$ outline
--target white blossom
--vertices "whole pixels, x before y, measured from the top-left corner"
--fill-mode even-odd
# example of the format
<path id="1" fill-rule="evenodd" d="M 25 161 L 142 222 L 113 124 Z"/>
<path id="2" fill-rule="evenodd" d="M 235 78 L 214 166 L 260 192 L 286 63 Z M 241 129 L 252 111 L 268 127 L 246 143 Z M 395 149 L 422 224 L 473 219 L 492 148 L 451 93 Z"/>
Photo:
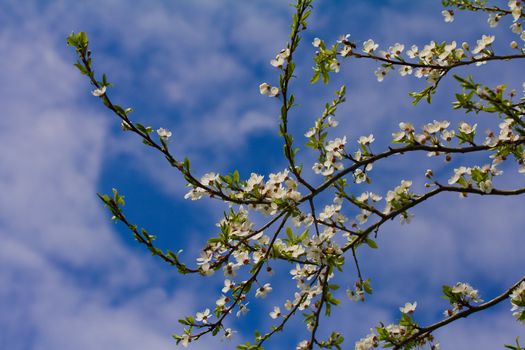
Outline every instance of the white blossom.
<path id="1" fill-rule="evenodd" d="M 212 258 L 212 252 L 208 250 L 203 250 L 205 251 L 201 251 L 200 256 L 201 257 L 197 258 L 197 263 L 198 265 L 202 265 L 206 264 L 210 262 Z"/>
<path id="2" fill-rule="evenodd" d="M 237 317 L 239 317 L 246 314 L 249 310 L 247 306 L 250 303 L 242 304 L 243 303 L 239 304 L 239 308 L 236 314 Z"/>
<path id="3" fill-rule="evenodd" d="M 309 138 L 315 135 L 315 134 L 317 130 L 315 128 L 311 128 L 303 135 L 308 138 Z"/>
<path id="4" fill-rule="evenodd" d="M 374 202 L 377 202 L 381 200 L 382 198 L 382 197 L 374 193 L 370 192 L 363 192 L 360 196 L 356 197 L 356 200 L 360 202 L 364 203 L 368 201 L 368 199 L 370 199 Z"/>
<path id="5" fill-rule="evenodd" d="M 454 12 L 451 10 L 444 10 L 441 12 L 444 17 L 444 21 L 448 23 L 453 22 L 454 20 Z"/>
<path id="6" fill-rule="evenodd" d="M 457 183 L 462 176 L 466 174 L 470 174 L 471 169 L 463 166 L 462 166 L 459 168 L 454 169 L 454 176 L 452 177 L 448 180 L 448 184 L 451 185 Z"/>
<path id="7" fill-rule="evenodd" d="M 399 125 L 400 129 L 406 132 L 413 132 L 415 131 L 414 127 L 411 123 L 405 122 L 400 122 Z"/>
<path id="8" fill-rule="evenodd" d="M 273 87 L 266 83 L 262 83 L 259 87 L 260 93 L 269 97 L 274 97 L 278 95 L 279 91 L 280 90 L 276 87 Z"/>
<path id="9" fill-rule="evenodd" d="M 516 34 L 521 34 L 522 32 L 522 24 L 519 22 L 514 22 L 510 27 L 512 32 Z"/>
<path id="10" fill-rule="evenodd" d="M 307 350 L 309 346 L 309 341 L 307 340 L 303 340 L 296 346 L 296 350 Z"/>
<path id="11" fill-rule="evenodd" d="M 230 328 L 226 328 L 224 331 L 224 335 L 223 335 L 225 339 L 230 340 L 232 338 L 233 334 L 236 331 L 234 331 Z"/>
<path id="12" fill-rule="evenodd" d="M 219 179 L 219 175 L 212 172 L 213 173 L 208 173 L 204 175 L 201 179 L 201 183 L 206 186 L 212 186 L 216 184 Z"/>
<path id="13" fill-rule="evenodd" d="M 368 178 L 366 174 L 360 169 L 356 169 L 353 174 L 354 174 L 354 177 L 356 184 L 359 184 L 364 182 L 367 181 Z"/>
<path id="14" fill-rule="evenodd" d="M 403 51 L 405 47 L 403 44 L 397 43 L 395 44 L 389 48 L 389 53 L 393 56 L 400 56 Z"/>
<path id="15" fill-rule="evenodd" d="M 158 130 L 157 128 L 157 133 L 161 139 L 166 140 L 167 140 L 172 136 L 172 132 L 167 129 L 163 128 L 159 128 Z"/>
<path id="16" fill-rule="evenodd" d="M 493 28 L 497 26 L 501 18 L 502 17 L 498 14 L 490 14 L 488 19 L 487 21 L 489 25 L 489 26 Z"/>
<path id="17" fill-rule="evenodd" d="M 426 124 L 423 128 L 424 131 L 430 134 L 433 134 L 445 129 L 451 124 L 447 121 L 437 121 L 435 120 L 431 123 Z"/>
<path id="18" fill-rule="evenodd" d="M 372 39 L 368 39 L 368 40 L 364 42 L 363 47 L 363 51 L 368 54 L 372 54 L 378 47 L 379 45 L 375 43 Z"/>
<path id="19" fill-rule="evenodd" d="M 454 137 L 455 135 L 455 131 L 453 130 L 443 130 L 441 134 L 441 138 L 446 141 L 450 142 Z"/>
<path id="20" fill-rule="evenodd" d="M 407 303 L 403 306 L 405 307 L 400 307 L 400 311 L 405 314 L 409 314 L 414 312 L 417 306 L 417 302 L 413 302 L 415 303 Z"/>
<path id="21" fill-rule="evenodd" d="M 229 297 L 225 296 L 226 295 L 221 295 L 221 297 L 220 298 L 216 300 L 216 305 L 219 306 L 223 306 L 230 300 Z"/>
<path id="22" fill-rule="evenodd" d="M 210 311 L 207 307 L 203 312 L 197 312 L 196 315 L 196 321 L 198 322 L 202 322 L 203 324 L 207 324 L 210 317 L 212 317 L 211 313 L 210 315 Z"/>
<path id="23" fill-rule="evenodd" d="M 521 282 L 516 289 L 515 288 L 510 296 L 510 301 L 512 306 L 511 310 L 514 316 L 522 322 L 525 323 L 525 319 L 523 315 L 525 314 L 525 300 L 525 282 Z"/>
<path id="24" fill-rule="evenodd" d="M 382 67 L 377 68 L 374 74 L 375 74 L 378 81 L 378 82 L 382 82 L 389 71 L 390 69 L 390 67 L 386 67 L 380 66 Z"/>
<path id="25" fill-rule="evenodd" d="M 470 134 L 476 131 L 477 124 L 471 125 L 465 122 L 461 122 L 459 126 L 459 129 L 462 133 L 466 134 Z"/>
<path id="26" fill-rule="evenodd" d="M 239 268 L 239 266 L 238 265 L 231 262 L 230 262 L 224 266 L 223 269 L 224 275 L 230 277 L 235 277 L 236 275 L 236 273 Z"/>
<path id="27" fill-rule="evenodd" d="M 235 288 L 235 283 L 234 283 L 228 279 L 225 279 L 224 282 L 224 287 L 222 288 L 222 292 L 224 293 L 228 293 L 234 286 Z"/>
<path id="28" fill-rule="evenodd" d="M 347 141 L 346 136 L 342 138 L 337 138 L 328 142 L 329 143 L 325 146 L 325 150 L 328 152 L 333 152 L 336 157 L 341 158 L 343 154 L 344 149 L 344 145 L 345 147 Z"/>
<path id="29" fill-rule="evenodd" d="M 404 65 L 400 67 L 398 71 L 401 76 L 404 76 L 412 74 L 413 69 L 411 68 L 413 67 L 406 65 Z"/>
<path id="30" fill-rule="evenodd" d="M 419 52 L 419 58 L 425 62 L 430 63 L 432 62 L 432 58 L 434 54 L 434 51 L 436 47 L 436 43 L 433 41 L 431 41 L 430 44 L 425 45 L 423 49 Z"/>
<path id="31" fill-rule="evenodd" d="M 452 41 L 452 42 L 446 45 L 445 46 L 443 52 L 439 55 L 438 60 L 439 58 L 440 63 L 448 59 L 449 56 L 453 53 L 456 48 L 457 45 L 456 41 Z"/>
<path id="32" fill-rule="evenodd" d="M 243 187 L 244 191 L 251 192 L 255 187 L 259 187 L 261 185 L 264 178 L 262 175 L 259 175 L 255 173 L 251 173 L 250 177 L 247 181 L 245 186 Z"/>
<path id="33" fill-rule="evenodd" d="M 350 45 L 344 45 L 340 53 L 342 57 L 346 57 L 350 55 L 351 55 L 352 51 L 352 46 Z"/>
<path id="34" fill-rule="evenodd" d="M 206 194 L 206 190 L 202 188 L 198 187 L 194 187 L 183 197 L 186 199 L 197 200 L 201 198 Z"/>
<path id="35" fill-rule="evenodd" d="M 513 18 L 515 22 L 521 17 L 522 7 L 522 1 L 520 0 L 509 0 L 508 5 L 511 11 Z"/>
<path id="36" fill-rule="evenodd" d="M 335 60 L 330 64 L 330 68 L 333 72 L 338 73 L 340 70 L 340 62 L 339 62 L 336 60 Z"/>
<path id="37" fill-rule="evenodd" d="M 371 213 L 371 212 L 365 209 L 362 209 L 360 215 L 359 213 L 356 217 L 356 221 L 357 220 L 359 224 L 363 224 L 366 223 Z"/>
<path id="38" fill-rule="evenodd" d="M 495 36 L 486 35 L 482 35 L 482 38 L 478 40 L 477 39 L 477 44 L 475 48 L 472 51 L 473 54 L 477 54 L 486 49 L 486 47 L 490 45 L 494 42 L 495 38 Z"/>
<path id="39" fill-rule="evenodd" d="M 190 335 L 185 333 L 185 334 L 182 335 L 180 344 L 184 347 L 188 347 L 188 346 L 191 341 L 191 337 Z"/>
<path id="40" fill-rule="evenodd" d="M 312 166 L 312 168 L 316 174 L 320 174 L 323 168 L 323 165 L 317 162 Z"/>
<path id="41" fill-rule="evenodd" d="M 273 311 L 269 314 L 272 319 L 276 319 L 281 316 L 281 311 L 279 307 L 277 306 L 276 305 L 273 309 Z"/>
<path id="42" fill-rule="evenodd" d="M 478 185 L 480 190 L 486 193 L 490 193 L 491 192 L 493 188 L 493 184 L 491 179 L 488 179 L 484 181 L 480 181 Z"/>
<path id="43" fill-rule="evenodd" d="M 457 294 L 464 298 L 467 302 L 472 301 L 476 302 L 480 302 L 482 301 L 479 297 L 478 291 L 472 288 L 468 283 L 458 282 L 451 290 L 452 293 Z"/>
<path id="44" fill-rule="evenodd" d="M 416 45 L 412 45 L 410 49 L 406 52 L 408 56 L 408 57 L 413 59 L 417 57 L 418 57 L 419 53 L 418 48 Z"/>
<path id="45" fill-rule="evenodd" d="M 377 337 L 372 331 L 372 333 L 356 342 L 355 346 L 355 350 L 370 350 L 376 348 L 378 345 Z"/>
<path id="46" fill-rule="evenodd" d="M 340 210 L 341 210 L 341 205 L 337 205 L 336 204 L 332 205 L 329 205 L 325 206 L 324 210 L 319 215 L 319 219 L 321 220 L 325 220 L 329 219 L 333 216 Z"/>
<path id="47" fill-rule="evenodd" d="M 270 283 L 267 283 L 257 289 L 255 294 L 256 298 L 265 298 L 268 293 L 272 291 L 273 288 L 270 285 Z"/>
<path id="48" fill-rule="evenodd" d="M 275 67 L 278 68 L 282 68 L 282 67 L 286 61 L 286 60 L 290 55 L 290 50 L 289 48 L 285 48 L 280 51 L 279 54 L 276 55 L 275 59 L 271 60 L 270 64 Z"/>
<path id="49" fill-rule="evenodd" d="M 105 86 L 101 86 L 101 87 L 96 89 L 92 91 L 92 95 L 96 97 L 99 97 L 105 94 L 106 92 L 107 87 Z"/>
<path id="50" fill-rule="evenodd" d="M 332 127 L 336 127 L 338 125 L 338 121 L 332 118 L 334 117 L 330 116 L 326 119 L 327 126 Z"/>
<path id="51" fill-rule="evenodd" d="M 368 145 L 374 142 L 375 140 L 375 139 L 372 133 L 368 136 L 362 136 L 358 139 L 358 143 L 363 146 Z"/>

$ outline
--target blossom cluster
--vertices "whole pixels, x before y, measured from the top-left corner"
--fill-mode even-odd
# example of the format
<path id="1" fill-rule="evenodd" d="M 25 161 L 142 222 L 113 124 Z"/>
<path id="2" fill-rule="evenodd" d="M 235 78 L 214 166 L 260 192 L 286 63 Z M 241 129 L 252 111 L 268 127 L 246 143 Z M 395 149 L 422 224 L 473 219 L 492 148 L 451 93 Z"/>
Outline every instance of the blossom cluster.
<path id="1" fill-rule="evenodd" d="M 462 282 L 458 282 L 454 287 L 444 286 L 443 290 L 445 297 L 451 302 L 452 309 L 448 309 L 444 311 L 444 315 L 447 317 L 451 316 L 462 310 L 464 307 L 471 306 L 472 303 L 478 303 L 483 301 L 480 297 L 478 291 L 473 288 L 470 284 Z"/>
<path id="2" fill-rule="evenodd" d="M 189 161 L 177 162 L 166 149 L 173 132 L 161 127 L 156 130 L 160 146 L 150 136 L 154 128 L 132 123 L 127 117 L 129 111 L 113 105 L 106 94 L 108 83 L 92 81 L 96 88 L 91 94 L 102 99 L 122 120 L 122 129 L 138 133 L 146 144 L 157 148 L 184 175 L 190 189 L 184 198 L 194 200 L 204 197 L 216 198 L 230 205 L 217 225 L 219 233 L 208 240 L 197 258 L 195 269 L 182 268 L 183 273 L 195 272 L 205 276 L 222 273 L 223 284 L 213 307 L 207 307 L 180 322 L 187 327 L 177 339 L 184 347 L 208 332 L 230 338 L 235 331 L 224 326 L 223 321 L 230 313 L 240 317 L 248 313 L 251 298 L 264 299 L 277 287 L 264 279 L 273 274 L 274 261 L 281 260 L 291 264 L 289 274 L 296 287 L 282 305 L 272 305 L 267 316 L 279 323 L 266 335 L 256 335 L 256 342 L 261 343 L 282 327 L 293 314 L 301 313 L 312 340 L 302 340 L 295 349 L 311 350 L 315 343 L 324 348 L 338 347 L 339 336 L 333 335 L 325 342 L 316 339 L 316 331 L 322 309 L 328 316 L 332 307 L 341 302 L 331 294 L 341 286 L 332 283 L 333 275 L 345 265 L 345 252 L 352 250 L 357 272 L 355 290 L 347 289 L 347 295 L 351 300 L 364 301 L 365 294 L 371 294 L 370 279 L 362 278 L 356 251 L 363 242 L 373 249 L 378 246 L 370 237 L 384 222 L 399 216 L 402 224 L 409 223 L 412 217 L 408 209 L 442 190 L 465 193 L 499 194 L 494 189 L 493 178 L 503 173 L 497 166 L 507 159 L 514 157 L 519 165 L 519 172 L 525 173 L 525 130 L 523 98 L 515 103 L 516 90 L 509 91 L 507 100 L 504 94 L 506 87 L 502 85 L 492 89 L 467 79 L 456 77 L 464 91 L 456 96 L 455 108 L 477 113 L 486 112 L 497 115 L 499 132 L 488 130 L 483 144 L 474 142 L 479 125 L 460 120 L 455 131 L 448 120 L 434 120 L 423 125 L 420 132 L 409 122 L 399 122 L 399 131 L 392 134 L 392 143 L 404 145 L 375 154 L 371 148 L 377 138 L 372 134 L 359 136 L 353 141 L 344 136 L 329 138 L 329 129 L 338 126 L 335 116 L 336 109 L 345 99 L 345 86 L 339 89 L 334 100 L 326 104 L 323 114 L 304 135 L 308 140 L 307 145 L 320 153 L 311 170 L 324 177 L 318 188 L 306 181 L 292 146 L 292 136 L 288 134 L 285 114 L 294 105 L 295 97 L 288 93 L 288 82 L 294 76 L 292 55 L 300 39 L 292 35 L 292 41 L 270 61 L 270 65 L 281 71 L 278 87 L 263 82 L 259 86 L 260 93 L 269 97 L 281 97 L 281 129 L 285 142 L 285 156 L 290 166 L 282 171 L 265 176 L 254 172 L 244 181 L 237 172 L 227 175 L 210 172 L 197 179 L 189 170 Z M 495 35 L 482 35 L 472 48 L 466 43 L 432 41 L 421 47 L 396 43 L 384 50 L 370 38 L 358 46 L 346 34 L 330 47 L 321 39 L 315 38 L 312 44 L 317 49 L 313 82 L 320 77 L 327 83 L 327 73 L 340 71 L 340 58 L 358 57 L 382 62 L 375 74 L 379 82 L 396 67 L 401 76 L 413 75 L 426 80 L 435 88 L 442 77 L 455 67 L 470 64 L 480 65 L 491 59 L 505 59 L 494 54 Z M 399 184 L 382 195 L 361 189 L 372 182 L 370 174 L 377 160 L 412 151 L 424 151 L 429 156 L 446 155 L 445 160 L 450 161 L 452 153 L 487 151 L 491 153 L 491 164 L 456 167 L 446 187 L 435 181 L 426 187 L 438 187 L 436 191 L 419 195 L 413 192 L 411 180 L 401 180 Z M 401 346 L 407 342 L 412 346 L 431 345 L 431 350 L 440 348 L 430 334 L 420 334 L 421 329 L 412 318 L 418 303 L 413 301 L 399 308 L 402 314 L 398 324 L 381 325 L 355 344 L 357 350 L 371 349 L 381 346 Z M 480 301 L 478 292 L 467 283 L 458 282 L 455 286 L 444 286 L 444 293 L 452 307 L 444 312 L 448 318 Z M 115 195 L 116 208 L 111 206 L 112 213 L 132 229 L 138 241 L 147 245 L 150 251 L 180 268 L 177 256 L 169 251 L 165 254 L 152 244 L 153 237 L 126 221 L 118 209 L 122 204 Z M 510 11 L 491 10 L 488 22 L 491 27 L 498 25 L 506 14 L 511 14 L 514 20 L 510 29 L 525 41 L 525 33 L 522 29 L 522 1 L 510 0 L 508 4 Z M 511 293 L 512 312 L 518 320 L 525 321 L 525 281 Z M 252 211 L 271 218 L 258 229 Z M 316 205 L 330 197 L 314 197 L 334 191 L 332 202 L 316 209 Z M 443 13 L 446 22 L 454 21 L 454 10 L 446 9 Z M 309 0 L 298 0 L 297 9 L 309 4 Z M 306 19 L 294 16 L 295 28 Z M 425 174 L 427 178 L 434 178 L 430 168 Z M 377 208 L 384 197 L 383 210 Z M 516 49 L 520 46 L 513 41 L 511 48 Z M 104 198 L 105 204 L 113 204 L 109 198 Z M 447 4 L 461 6 L 452 0 Z"/>
<path id="3" fill-rule="evenodd" d="M 429 144 L 436 146 L 442 145 L 442 141 L 449 143 L 456 135 L 455 130 L 448 130 L 450 122 L 445 120 L 439 121 L 434 120 L 434 121 L 423 126 L 423 132 L 419 134 L 415 133 L 415 128 L 411 123 L 405 122 L 400 122 L 399 125 L 400 131 L 392 134 L 393 139 L 393 143 L 420 144 L 422 145 Z M 460 125 L 460 129 L 468 134 L 472 134 L 475 130 L 475 126 L 466 131 L 469 126 L 467 123 L 462 122 Z M 432 156 L 440 154 L 435 152 L 429 152 L 428 155 Z"/>
<path id="4" fill-rule="evenodd" d="M 361 225 L 365 224 L 372 213 L 371 209 L 374 207 L 372 203 L 379 202 L 382 198 L 382 197 L 372 192 L 366 192 L 361 193 L 362 194 L 355 198 L 355 201 L 361 205 L 361 211 L 356 217 L 356 221 Z"/>
<path id="5" fill-rule="evenodd" d="M 275 58 L 270 61 L 270 64 L 274 67 L 279 68 L 277 69 L 282 69 L 286 62 L 289 58 L 291 54 L 290 48 L 285 48 L 278 53 Z M 271 85 L 265 82 L 264 82 L 259 85 L 259 90 L 260 94 L 265 95 L 269 97 L 275 97 L 279 95 L 279 88 Z"/>
<path id="6" fill-rule="evenodd" d="M 454 174 L 448 181 L 449 184 L 452 185 L 457 183 L 461 185 L 465 188 L 472 188 L 472 180 L 475 182 L 480 190 L 486 193 L 490 193 L 492 191 L 493 187 L 492 177 L 500 175 L 504 172 L 497 169 L 495 165 L 488 165 L 488 164 L 481 167 L 477 166 L 471 167 L 466 167 L 462 166 L 458 168 L 454 169 Z M 465 195 L 461 194 L 463 196 Z"/>
<path id="7" fill-rule="evenodd" d="M 342 211 L 343 197 L 339 195 L 315 217 L 310 213 L 305 213 L 295 208 L 291 217 L 294 226 L 307 228 L 302 235 L 297 235 L 287 228 L 288 238 L 277 238 L 270 244 L 270 239 L 263 231 L 255 230 L 246 208 L 254 209 L 266 215 L 274 216 L 287 207 L 292 208 L 302 201 L 297 182 L 291 178 L 289 169 L 270 175 L 268 180 L 264 182 L 264 176 L 253 173 L 246 181 L 240 181 L 239 175 L 223 176 L 213 173 L 205 174 L 196 185 L 190 182 L 191 189 L 185 197 L 195 200 L 205 196 L 214 196 L 219 193 L 233 200 L 250 200 L 254 202 L 239 207 L 238 211 L 231 210 L 217 225 L 222 229 L 219 239 L 210 240 L 196 262 L 202 275 L 211 275 L 221 266 L 225 277 L 224 287 L 212 314 L 209 308 L 196 314 L 194 324 L 205 326 L 214 315 L 220 316 L 232 312 L 235 306 L 238 318 L 249 311 L 244 288 L 257 280 L 233 282 L 242 266 L 257 266 L 269 258 L 267 251 L 272 250 L 271 257 L 294 261 L 307 261 L 308 265 L 298 263 L 289 271 L 299 290 L 281 306 L 274 306 L 269 315 L 271 319 L 278 320 L 287 317 L 283 312 L 293 313 L 297 310 L 314 312 L 317 298 L 323 294 L 323 284 L 332 278 L 332 274 L 321 280 L 321 269 L 329 260 L 343 256 L 343 249 L 334 239 L 339 228 L 344 228 L 348 218 Z M 370 182 L 367 173 L 372 169 L 373 162 L 365 163 L 373 154 L 369 146 L 376 140 L 372 134 L 358 137 L 357 142 L 360 148 L 351 155 L 344 149 L 347 144 L 346 137 L 325 141 L 325 129 L 338 125 L 327 110 L 316 122 L 315 126 L 305 134 L 320 152 L 320 161 L 313 166 L 314 171 L 328 178 L 337 170 L 344 170 L 343 160 L 366 164 L 352 171 L 355 183 Z M 457 130 L 450 130 L 450 121 L 434 121 L 423 125 L 421 133 L 417 133 L 411 123 L 403 122 L 399 123 L 400 131 L 392 134 L 394 143 L 404 143 L 408 145 L 430 145 L 440 147 L 456 138 L 461 143 L 473 144 L 477 125 L 460 121 Z M 400 215 L 402 224 L 410 222 L 412 215 L 402 209 L 419 197 L 410 191 L 413 182 L 403 179 L 400 185 L 386 193 L 384 211 L 378 212 L 374 205 L 383 198 L 372 192 L 366 191 L 349 200 L 360 209 L 352 226 L 365 225 L 372 214 L 387 215 Z M 495 167 L 504 159 L 496 152 L 491 165 L 456 168 L 447 184 L 471 188 L 474 182 L 485 194 L 493 190 L 492 177 L 503 173 Z M 377 347 L 380 341 L 392 342 L 402 341 L 412 334 L 413 329 L 401 324 L 380 328 L 380 334 L 371 334 L 356 344 L 356 350 Z M 506 142 L 517 142 L 521 140 L 517 130 L 518 122 L 508 117 L 499 124 L 500 131 L 497 136 L 489 131 L 483 144 L 494 148 Z M 444 313 L 449 316 L 457 312 L 470 303 L 480 301 L 477 291 L 465 283 L 459 283 L 450 290 L 453 308 Z M 356 285 L 356 291 L 348 290 L 347 295 L 354 300 L 364 300 L 365 288 L 360 280 Z M 269 282 L 257 286 L 253 295 L 257 298 L 263 298 L 273 289 Z M 417 303 L 408 303 L 399 310 L 406 315 L 413 313 Z M 324 228 L 311 235 L 308 230 L 316 221 Z M 172 133 L 161 127 L 157 132 L 161 138 L 167 139 Z M 348 230 L 342 235 L 347 237 L 350 245 L 357 237 Z M 192 340 L 187 331 L 181 340 L 183 345 Z M 306 322 L 307 329 L 312 331 L 315 323 L 313 320 Z M 296 348 L 308 348 L 309 342 L 303 341 Z M 440 151 L 428 151 L 429 156 L 440 155 Z M 229 328 L 224 331 L 230 337 L 233 331 Z M 428 170 L 427 177 L 432 177 L 432 171 Z M 438 349 L 439 345 L 433 343 L 432 348 Z M 477 91 L 482 96 L 487 92 Z M 272 272 L 268 264 L 267 271 Z"/>
<path id="8" fill-rule="evenodd" d="M 513 312 L 513 317 L 514 315 L 518 321 L 525 323 L 525 282 L 521 282 L 516 289 L 515 288 L 510 296 L 510 301 L 512 305 L 511 311 Z"/>
<path id="9" fill-rule="evenodd" d="M 213 197 L 216 193 L 220 193 L 224 194 L 224 191 L 229 190 L 228 196 L 234 199 L 254 200 L 250 207 L 263 213 L 269 215 L 273 215 L 279 211 L 284 206 L 288 204 L 292 205 L 298 202 L 301 198 L 301 194 L 298 190 L 298 182 L 292 178 L 288 169 L 286 169 L 281 172 L 269 174 L 269 178 L 265 183 L 263 175 L 252 173 L 247 181 L 239 181 L 238 176 L 221 176 L 213 172 L 205 174 L 200 180 L 199 184 L 188 184 L 192 188 L 185 196 L 186 199 L 197 200 L 206 195 Z"/>
<path id="10" fill-rule="evenodd" d="M 419 78 L 425 78 L 430 85 L 435 85 L 450 68 L 461 62 L 470 62 L 480 65 L 486 63 L 489 58 L 494 55 L 492 48 L 495 39 L 495 35 L 482 35 L 473 47 L 467 42 L 459 44 L 455 41 L 439 43 L 432 41 L 421 48 L 416 45 L 411 45 L 407 48 L 404 44 L 396 43 L 385 50 L 378 50 L 379 45 L 371 39 L 364 41 L 360 51 L 356 51 L 357 44 L 350 40 L 350 33 L 341 37 L 333 47 L 327 47 L 323 40 L 316 37 L 312 44 L 318 49 L 316 53 L 316 77 L 322 75 L 326 82 L 326 71 L 338 73 L 340 69 L 340 63 L 337 56 L 344 58 L 352 56 L 359 57 L 367 57 L 382 61 L 382 65 L 374 72 L 378 81 L 383 81 L 386 76 L 395 66 L 399 66 L 398 73 L 402 76 L 413 75 Z M 522 27 L 523 9 L 522 1 L 512 0 L 507 3 L 513 18 L 513 22 L 510 27 L 511 31 L 519 35 L 521 40 L 525 42 L 525 32 Z M 497 26 L 503 16 L 508 13 L 504 11 L 496 12 L 489 11 L 488 24 L 492 27 Z M 454 22 L 454 10 L 447 9 L 442 11 L 445 22 Z M 525 50 L 515 41 L 511 41 L 510 48 Z"/>
<path id="11" fill-rule="evenodd" d="M 373 331 L 365 337 L 356 342 L 355 346 L 355 350 L 370 350 L 378 347 L 379 345 L 378 336 Z"/>
<path id="12" fill-rule="evenodd" d="M 326 176 L 333 174 L 335 170 L 339 170 L 343 169 L 344 165 L 341 161 L 346 155 L 345 146 L 347 142 L 346 137 L 341 138 L 337 138 L 328 142 L 325 146 L 323 154 L 321 158 L 323 161 L 322 163 L 318 162 L 315 163 L 312 168 L 316 174 L 320 174 Z"/>
<path id="13" fill-rule="evenodd" d="M 417 306 L 417 302 L 412 303 L 407 303 L 398 309 L 402 312 L 402 316 L 397 324 L 390 324 L 386 326 L 382 324 L 374 329 L 366 336 L 355 343 L 355 350 L 370 350 L 381 347 L 384 348 L 390 348 L 390 347 L 411 349 L 416 348 L 421 348 L 428 344 L 431 350 L 440 350 L 440 344 L 435 341 L 432 335 L 422 331 L 422 330 L 412 318 L 412 316 Z"/>
<path id="14" fill-rule="evenodd" d="M 523 2 L 519 0 L 509 0 L 507 5 L 513 18 L 513 25 L 521 22 L 517 22 L 523 17 Z M 495 12 L 487 11 L 489 15 L 487 21 L 490 27 L 496 27 L 504 16 L 508 13 L 502 9 L 495 9 L 494 8 Z M 454 11 L 450 9 L 441 11 L 445 21 L 449 23 L 454 21 Z M 449 5 L 461 5 L 460 1 L 454 0 L 456 1 L 449 1 Z M 520 32 L 517 34 L 521 34 L 521 30 Z"/>
<path id="15" fill-rule="evenodd" d="M 372 329 L 370 334 L 356 342 L 355 346 L 355 350 L 371 350 L 380 347 L 390 347 L 403 341 L 412 335 L 415 331 L 412 327 L 398 324 L 390 324 L 386 326 L 377 327 L 375 331 Z M 435 349 L 439 349 L 439 345 L 438 348 L 433 345 Z"/>
<path id="16" fill-rule="evenodd" d="M 412 185 L 412 181 L 406 180 L 402 180 L 400 185 L 393 190 L 388 191 L 385 199 L 386 201 L 386 206 L 383 211 L 383 213 L 389 215 L 393 210 L 398 210 L 408 203 L 410 203 L 415 196 L 410 190 Z M 401 223 L 409 223 L 411 219 L 412 215 L 407 212 L 403 212 L 401 218 Z"/>

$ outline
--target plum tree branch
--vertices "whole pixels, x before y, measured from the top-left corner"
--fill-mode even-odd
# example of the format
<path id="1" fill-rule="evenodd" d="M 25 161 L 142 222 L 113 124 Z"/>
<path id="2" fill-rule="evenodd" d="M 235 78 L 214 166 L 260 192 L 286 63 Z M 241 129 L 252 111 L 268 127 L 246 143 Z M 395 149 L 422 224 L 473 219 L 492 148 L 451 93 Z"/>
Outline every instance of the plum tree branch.
<path id="1" fill-rule="evenodd" d="M 464 310 L 457 313 L 445 319 L 425 327 L 420 328 L 413 334 L 406 338 L 401 342 L 395 345 L 392 349 L 396 350 L 401 349 L 405 345 L 412 341 L 416 340 L 419 338 L 424 338 L 434 331 L 462 318 L 465 318 L 472 314 L 482 311 L 494 306 L 507 299 L 516 288 L 523 282 L 525 282 L 525 276 L 504 292 L 496 297 L 487 302 L 477 305 L 472 305 Z"/>

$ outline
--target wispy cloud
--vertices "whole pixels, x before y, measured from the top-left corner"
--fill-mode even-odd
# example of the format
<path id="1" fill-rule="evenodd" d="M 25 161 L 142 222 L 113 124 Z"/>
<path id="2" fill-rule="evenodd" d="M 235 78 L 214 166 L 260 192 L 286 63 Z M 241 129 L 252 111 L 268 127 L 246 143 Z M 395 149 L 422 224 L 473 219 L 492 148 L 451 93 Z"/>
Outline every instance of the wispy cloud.
<path id="1" fill-rule="evenodd" d="M 196 300 L 194 294 L 185 291 L 167 292 L 168 275 L 139 254 L 130 250 L 116 235 L 95 195 L 110 131 L 109 123 L 85 103 L 93 98 L 82 86 L 81 79 L 71 66 L 70 57 L 62 57 L 63 35 L 57 41 L 52 19 L 48 23 L 38 16 L 33 21 L 26 17 L 18 26 L 2 26 L 0 44 L 3 53 L 0 60 L 6 84 L 2 84 L 0 111 L 2 115 L 0 135 L 0 189 L 3 195 L 0 199 L 0 235 L 2 242 L 0 249 L 0 325 L 3 330 L 0 334 L 0 347 L 7 349 L 145 349 L 166 349 L 174 346 L 170 335 L 176 328 L 176 319 L 192 312 Z M 222 348 L 228 345 L 206 341 L 197 348 Z M 28 16 L 37 10 L 28 6 L 25 10 Z"/>

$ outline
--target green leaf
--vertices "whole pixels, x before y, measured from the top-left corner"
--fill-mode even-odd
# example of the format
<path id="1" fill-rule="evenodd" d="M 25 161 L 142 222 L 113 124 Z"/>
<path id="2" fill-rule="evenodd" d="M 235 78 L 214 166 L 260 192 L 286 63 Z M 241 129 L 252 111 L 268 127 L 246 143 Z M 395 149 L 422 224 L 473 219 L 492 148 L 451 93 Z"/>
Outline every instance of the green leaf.
<path id="1" fill-rule="evenodd" d="M 320 71 L 318 70 L 314 70 L 314 74 L 311 79 L 310 82 L 312 84 L 314 84 L 319 80 L 320 76 Z"/>
<path id="2" fill-rule="evenodd" d="M 431 103 L 431 96 L 435 91 L 435 86 L 429 86 L 419 92 L 410 92 L 409 94 L 413 99 L 413 105 L 417 105 L 424 97 L 428 103 Z"/>
<path id="3" fill-rule="evenodd" d="M 110 85 L 107 80 L 107 77 L 105 73 L 103 73 L 102 78 L 102 82 L 101 82 L 103 86 L 108 86 Z"/>
<path id="4" fill-rule="evenodd" d="M 137 129 L 143 133 L 147 134 L 147 130 L 146 127 L 139 123 L 136 123 L 134 124 Z"/>
<path id="5" fill-rule="evenodd" d="M 525 350 L 520 346 L 519 341 L 519 337 L 517 337 L 516 340 L 516 346 L 510 345 L 504 345 L 506 348 L 516 350 Z"/>
<path id="6" fill-rule="evenodd" d="M 67 45 L 75 47 L 79 46 L 78 45 L 78 44 L 76 36 L 74 32 L 73 32 L 67 36 L 66 41 Z"/>
<path id="7" fill-rule="evenodd" d="M 114 105 L 114 107 L 117 112 L 120 116 L 126 116 L 126 114 L 125 109 L 118 105 Z M 146 133 L 150 133 L 152 130 L 152 128 L 150 127 L 146 127 L 144 131 Z"/>
<path id="8" fill-rule="evenodd" d="M 153 143 L 152 143 L 148 140 L 147 139 L 143 139 L 142 142 L 144 144 L 148 146 L 154 146 Z"/>
<path id="9" fill-rule="evenodd" d="M 378 247 L 377 243 L 373 240 L 369 238 L 366 238 L 365 243 L 370 247 L 374 249 L 377 249 Z"/>
<path id="10" fill-rule="evenodd" d="M 88 45 L 88 38 L 86 33 L 84 32 L 79 32 L 77 35 L 77 41 L 78 45 L 84 48 L 86 48 Z"/>
<path id="11" fill-rule="evenodd" d="M 371 287 L 371 282 L 369 278 L 363 282 L 363 290 L 368 294 L 372 294 L 373 292 L 372 288 Z"/>
<path id="12" fill-rule="evenodd" d="M 84 75 L 88 75 L 89 73 L 88 69 L 79 61 L 78 61 L 74 64 L 75 68 L 76 66 L 80 72 Z"/>

